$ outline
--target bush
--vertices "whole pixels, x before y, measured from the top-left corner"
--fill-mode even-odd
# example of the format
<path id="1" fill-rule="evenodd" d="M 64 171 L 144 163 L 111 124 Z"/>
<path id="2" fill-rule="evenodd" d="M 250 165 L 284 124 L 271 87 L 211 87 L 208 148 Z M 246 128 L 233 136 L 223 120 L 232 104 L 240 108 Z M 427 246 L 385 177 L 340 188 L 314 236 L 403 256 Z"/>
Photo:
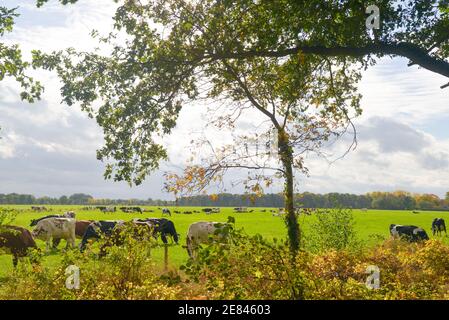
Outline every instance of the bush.
<path id="1" fill-rule="evenodd" d="M 318 209 L 314 215 L 315 220 L 311 223 L 309 233 L 304 236 L 304 245 L 307 250 L 313 252 L 320 252 L 328 250 L 361 249 L 361 242 L 357 240 L 357 236 L 354 227 L 354 221 L 352 211 L 348 209 L 343 209 Z"/>
<path id="2" fill-rule="evenodd" d="M 195 260 L 190 260 L 180 268 L 185 271 L 192 281 L 198 283 L 207 290 L 207 295 L 213 299 L 298 299 L 303 297 L 303 281 L 302 268 L 296 268 L 302 263 L 301 252 L 293 261 L 290 253 L 288 244 L 284 241 L 268 241 L 259 235 L 251 236 L 246 235 L 242 230 L 235 230 L 231 219 L 227 232 L 228 243 L 215 242 L 202 246 Z"/>
<path id="3" fill-rule="evenodd" d="M 300 251 L 293 259 L 287 245 L 282 241 L 268 241 L 260 236 L 248 236 L 240 231 L 232 230 L 230 235 L 232 240 L 226 245 L 215 243 L 202 247 L 196 261 L 190 260 L 183 268 L 191 279 L 207 290 L 207 295 L 213 299 L 444 299 L 449 297 L 449 247 L 438 240 L 431 240 L 424 243 L 408 243 L 404 241 L 389 239 L 374 247 L 359 247 L 355 251 L 350 245 L 342 249 L 327 248 L 323 251 L 315 252 Z M 380 270 L 380 289 L 371 289 L 366 286 L 367 266 L 377 266 Z"/>
<path id="4" fill-rule="evenodd" d="M 77 250 L 70 250 L 62 253 L 62 259 L 57 265 L 51 268 L 40 265 L 33 265 L 26 260 L 19 264 L 18 268 L 2 281 L 0 288 L 0 299 L 99 299 L 178 299 L 190 296 L 198 296 L 197 291 L 185 287 L 177 272 L 173 271 L 165 273 L 160 270 L 153 264 L 150 253 L 155 244 L 145 241 L 138 241 L 127 235 L 123 245 L 109 247 L 107 255 L 98 259 L 97 246 L 93 246 L 82 254 Z M 80 271 L 80 290 L 66 289 L 66 268 L 70 265 L 76 265 Z M 100 241 L 99 245 L 104 244 Z"/>
<path id="5" fill-rule="evenodd" d="M 438 240 L 431 240 L 421 243 L 410 243 L 400 240 L 388 239 L 373 247 L 358 247 L 355 251 L 351 241 L 344 241 L 334 248 L 330 246 L 318 251 L 300 251 L 296 256 L 292 256 L 286 241 L 273 239 L 271 242 L 259 235 L 250 236 L 235 228 L 232 219 L 222 230 L 227 236 L 227 242 L 215 241 L 201 247 L 195 260 L 189 260 L 180 268 L 184 271 L 170 270 L 166 273 L 155 266 L 151 258 L 151 251 L 156 244 L 150 241 L 138 241 L 128 235 L 121 246 L 110 246 L 106 256 L 98 258 L 98 246 L 90 246 L 83 254 L 74 249 L 64 252 L 60 261 L 51 268 L 38 264 L 31 264 L 27 258 L 8 276 L 0 280 L 0 299 L 288 299 L 449 299 L 449 247 Z M 79 290 L 66 289 L 66 267 L 74 264 L 80 268 L 81 286 Z M 380 288 L 371 290 L 364 285 L 367 278 L 366 270 L 372 264 L 380 269 Z M 37 259 L 40 253 L 35 252 Z"/>
<path id="6" fill-rule="evenodd" d="M 12 209 L 2 208 L 0 206 L 0 226 L 5 225 L 11 224 L 15 219 L 18 213 L 16 210 Z"/>

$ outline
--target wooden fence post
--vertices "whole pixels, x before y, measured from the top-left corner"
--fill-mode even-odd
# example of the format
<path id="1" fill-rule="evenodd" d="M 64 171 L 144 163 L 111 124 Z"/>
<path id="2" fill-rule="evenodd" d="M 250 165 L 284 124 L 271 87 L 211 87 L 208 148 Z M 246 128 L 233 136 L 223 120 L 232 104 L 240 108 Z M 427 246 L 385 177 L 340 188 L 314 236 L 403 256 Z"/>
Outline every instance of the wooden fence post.
<path id="1" fill-rule="evenodd" d="M 166 272 L 168 269 L 168 244 L 164 244 L 164 271 Z"/>

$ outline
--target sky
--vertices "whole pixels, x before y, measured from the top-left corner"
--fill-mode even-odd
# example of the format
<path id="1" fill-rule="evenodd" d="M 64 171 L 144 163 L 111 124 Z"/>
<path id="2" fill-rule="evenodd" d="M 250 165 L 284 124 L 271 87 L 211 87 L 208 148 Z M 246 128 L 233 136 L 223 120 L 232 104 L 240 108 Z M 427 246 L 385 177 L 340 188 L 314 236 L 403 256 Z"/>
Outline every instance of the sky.
<path id="1" fill-rule="evenodd" d="M 319 193 L 338 192 L 361 194 L 372 191 L 386 191 L 403 190 L 422 193 L 433 193 L 442 197 L 449 189 L 449 88 L 441 90 L 440 86 L 448 82 L 446 78 L 416 66 L 408 67 L 406 58 L 383 58 L 373 67 L 364 72 L 359 88 L 362 98 L 363 115 L 354 120 L 358 136 L 358 147 L 340 160 L 330 163 L 322 158 L 311 156 L 306 161 L 310 173 L 309 177 L 297 175 L 297 192 L 307 191 Z M 0 152 L 0 193 L 23 193 L 53 197 L 81 192 L 90 194 L 97 198 L 147 198 L 172 199 L 170 195 L 163 191 L 164 171 L 182 168 L 189 156 L 188 143 L 195 134 L 201 131 L 207 122 L 207 106 L 200 104 L 190 105 L 182 111 L 173 134 L 162 141 L 168 148 L 170 160 L 161 164 L 161 168 L 150 176 L 145 183 L 137 187 L 130 187 L 125 183 L 103 179 L 104 164 L 96 159 L 96 151 L 103 143 L 102 132 L 94 120 L 89 119 L 77 107 L 69 107 L 61 102 L 58 79 L 54 74 L 41 70 L 32 72 L 33 76 L 44 84 L 45 90 L 41 100 L 33 104 L 21 102 L 18 94 L 20 90 L 15 82 L 6 80 L 0 82 L 0 125 L 1 129 Z M 93 28 L 104 34 L 110 31 L 116 4 L 109 0 L 80 0 L 78 4 L 64 7 L 54 0 L 38 10 L 30 0 L 2 0 L 2 5 L 19 8 L 20 13 L 13 32 L 1 39 L 8 44 L 19 43 L 26 59 L 33 48 L 48 51 L 62 49 L 73 46 L 81 50 L 89 50 L 99 45 L 89 34 Z M 231 187 L 229 183 L 241 174 L 229 172 L 227 192 L 242 193 L 241 187 Z M 341 152 L 348 147 L 348 138 L 340 141 L 338 147 Z M 265 192 L 278 192 L 281 184 L 275 184 Z M 220 132 L 208 132 L 211 139 L 220 138 Z M 240 128 L 245 127 L 244 120 Z"/>

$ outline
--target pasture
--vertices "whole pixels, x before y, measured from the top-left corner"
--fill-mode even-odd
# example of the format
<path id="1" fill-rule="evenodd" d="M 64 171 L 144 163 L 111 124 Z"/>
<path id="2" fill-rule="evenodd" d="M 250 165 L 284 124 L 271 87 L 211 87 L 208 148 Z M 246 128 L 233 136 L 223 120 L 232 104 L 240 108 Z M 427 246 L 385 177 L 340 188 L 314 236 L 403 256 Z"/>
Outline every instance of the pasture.
<path id="1" fill-rule="evenodd" d="M 253 235 L 258 233 L 269 239 L 276 238 L 280 239 L 286 237 L 286 230 L 283 219 L 270 213 L 268 208 L 247 208 L 255 211 L 244 213 L 234 213 L 233 208 L 221 208 L 221 213 L 207 214 L 203 213 L 183 214 L 175 214 L 173 210 L 184 211 L 201 211 L 201 207 L 168 207 L 172 213 L 171 217 L 162 214 L 162 210 L 155 207 L 141 207 L 155 212 L 133 213 L 124 213 L 120 211 L 109 213 L 104 213 L 98 210 L 83 210 L 83 206 L 45 206 L 52 211 L 40 212 L 34 212 L 29 205 L 4 206 L 4 208 L 14 208 L 19 212 L 15 220 L 12 224 L 32 229 L 29 225 L 31 220 L 50 214 L 58 214 L 67 211 L 75 211 L 77 220 L 129 220 L 133 218 L 156 217 L 164 217 L 173 221 L 180 236 L 180 245 L 169 245 L 169 264 L 174 267 L 178 267 L 188 259 L 188 255 L 184 247 L 187 230 L 190 224 L 197 221 L 207 221 L 226 222 L 229 215 L 236 219 L 235 227 L 244 229 L 247 234 Z M 389 237 L 389 225 L 393 223 L 419 226 L 425 229 L 431 239 L 432 237 L 431 230 L 431 222 L 436 217 L 441 217 L 449 221 L 449 212 L 423 212 L 415 213 L 407 211 L 368 210 L 366 213 L 359 210 L 353 210 L 356 231 L 359 239 L 365 241 L 369 244 L 373 244 L 383 238 Z M 13 256 L 0 253 L 0 278 L 13 270 L 11 261 Z M 299 221 L 303 231 L 306 235 L 311 232 L 310 225 L 314 218 L 313 213 L 311 216 L 301 215 Z M 44 263 L 50 266 L 59 261 L 59 251 L 52 251 L 44 258 Z M 152 251 L 152 255 L 156 262 L 162 265 L 163 257 L 163 246 Z M 45 249 L 45 243 L 37 239 L 38 246 Z M 65 240 L 59 246 L 59 250 L 63 250 L 65 246 Z M 441 237 L 445 243 L 449 243 L 448 237 Z M 80 240 L 76 239 L 78 245 Z M 160 245 L 163 242 L 159 240 Z"/>

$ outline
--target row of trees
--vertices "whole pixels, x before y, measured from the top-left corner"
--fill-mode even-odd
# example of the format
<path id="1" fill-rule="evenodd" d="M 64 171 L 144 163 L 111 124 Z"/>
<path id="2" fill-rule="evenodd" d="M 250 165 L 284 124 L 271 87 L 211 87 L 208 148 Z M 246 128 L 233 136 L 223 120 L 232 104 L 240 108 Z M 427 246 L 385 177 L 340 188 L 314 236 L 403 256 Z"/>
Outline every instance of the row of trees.
<path id="1" fill-rule="evenodd" d="M 339 207 L 359 209 L 361 208 L 399 210 L 449 210 L 449 191 L 444 199 L 432 194 L 414 194 L 403 191 L 397 191 L 393 192 L 373 192 L 362 195 L 351 194 L 347 193 L 337 193 L 317 194 L 308 192 L 300 193 L 295 195 L 295 206 L 301 206 L 309 208 L 328 208 Z M 44 197 L 36 197 L 32 195 L 12 193 L 10 194 L 0 194 L 0 204 L 49 204 L 72 205 L 117 205 L 121 204 L 130 205 L 143 205 L 164 206 L 175 205 L 174 201 L 146 199 L 96 199 L 89 195 L 81 193 L 74 194 L 70 196 L 62 196 L 58 198 Z M 232 206 L 265 207 L 284 207 L 284 198 L 282 194 L 265 194 L 259 197 L 247 195 L 237 194 L 222 193 L 214 196 L 202 195 L 179 198 L 177 204 L 180 206 L 217 206 L 221 207 Z"/>
<path id="2" fill-rule="evenodd" d="M 0 194 L 0 204 L 53 204 L 72 205 L 85 204 L 94 198 L 89 195 L 81 193 L 77 193 L 70 196 L 62 196 L 58 198 L 57 197 L 53 198 L 48 196 L 38 197 L 28 194 L 23 194 L 12 193 L 8 194 Z"/>
<path id="3" fill-rule="evenodd" d="M 359 209 L 363 208 L 376 209 L 403 210 L 449 210 L 449 191 L 444 199 L 432 194 L 414 194 L 403 191 L 395 191 L 393 192 L 373 192 L 362 195 L 343 193 L 335 193 L 319 194 L 307 192 L 295 194 L 295 206 L 301 206 L 309 208 L 330 208 L 339 207 Z M 244 206 L 267 207 L 284 207 L 284 198 L 282 194 L 266 194 L 260 197 L 253 197 L 236 194 L 219 194 L 215 199 L 205 195 L 189 197 L 185 197 L 178 200 L 178 204 L 182 206 Z"/>
<path id="4" fill-rule="evenodd" d="M 90 195 L 82 193 L 77 193 L 70 196 L 52 197 L 45 196 L 41 197 L 37 197 L 27 194 L 9 193 L 11 194 L 0 194 L 0 204 L 15 204 L 20 205 L 27 204 L 31 205 L 35 204 L 46 205 L 117 205 L 121 204 L 126 205 L 149 205 L 160 206 L 173 204 L 173 201 L 146 199 L 148 200 L 138 199 L 96 199 Z"/>

